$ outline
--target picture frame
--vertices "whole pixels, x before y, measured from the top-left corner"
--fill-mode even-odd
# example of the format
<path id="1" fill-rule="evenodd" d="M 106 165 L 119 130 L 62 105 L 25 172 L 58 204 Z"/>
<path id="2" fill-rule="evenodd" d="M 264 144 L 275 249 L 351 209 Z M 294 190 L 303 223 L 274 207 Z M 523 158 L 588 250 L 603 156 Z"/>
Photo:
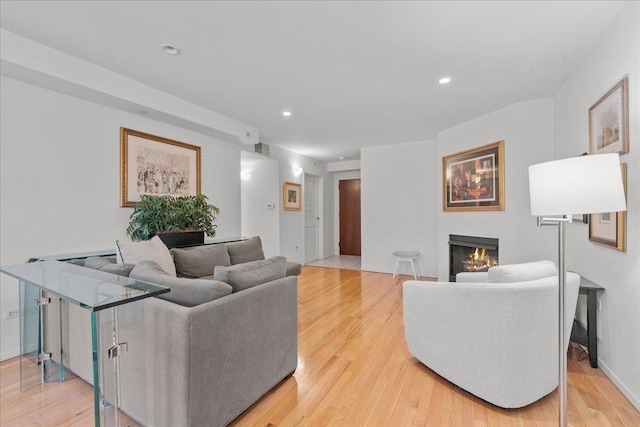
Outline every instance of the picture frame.
<path id="1" fill-rule="evenodd" d="M 459 211 L 505 211 L 504 142 L 503 140 L 479 147 L 450 155 L 442 158 L 443 182 L 443 210 L 448 212 Z"/>
<path id="2" fill-rule="evenodd" d="M 297 211 L 301 210 L 301 206 L 302 188 L 301 184 L 290 182 L 285 181 L 283 185 L 283 209 L 286 211 Z"/>
<path id="3" fill-rule="evenodd" d="M 615 249 L 622 252 L 626 252 L 626 211 L 608 213 L 592 214 L 589 215 L 589 241 L 595 244 Z M 627 163 L 621 163 L 621 170 L 625 195 L 627 190 Z"/>
<path id="4" fill-rule="evenodd" d="M 619 153 L 624 154 L 629 152 L 628 76 L 620 81 L 595 103 L 589 110 L 589 154 Z"/>
<path id="5" fill-rule="evenodd" d="M 178 196 L 199 195 L 201 191 L 201 151 L 200 147 L 134 130 L 120 127 L 120 185 L 121 207 L 131 207 L 138 201 L 141 195 L 148 194 Z"/>

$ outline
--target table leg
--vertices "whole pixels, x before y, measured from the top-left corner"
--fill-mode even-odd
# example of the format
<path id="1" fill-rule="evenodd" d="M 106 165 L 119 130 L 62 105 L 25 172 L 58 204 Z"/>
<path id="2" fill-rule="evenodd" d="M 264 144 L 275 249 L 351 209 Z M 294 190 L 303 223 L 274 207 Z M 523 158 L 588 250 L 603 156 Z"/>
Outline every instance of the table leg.
<path id="1" fill-rule="evenodd" d="M 589 290 L 587 297 L 587 323 L 588 345 L 589 358 L 591 367 L 596 369 L 598 366 L 597 351 L 597 294 L 596 290 Z"/>
<path id="2" fill-rule="evenodd" d="M 91 325 L 92 345 L 93 379 L 94 401 L 94 422 L 95 426 L 100 426 L 100 403 L 99 368 L 98 327 L 98 312 L 92 311 L 91 314 Z"/>

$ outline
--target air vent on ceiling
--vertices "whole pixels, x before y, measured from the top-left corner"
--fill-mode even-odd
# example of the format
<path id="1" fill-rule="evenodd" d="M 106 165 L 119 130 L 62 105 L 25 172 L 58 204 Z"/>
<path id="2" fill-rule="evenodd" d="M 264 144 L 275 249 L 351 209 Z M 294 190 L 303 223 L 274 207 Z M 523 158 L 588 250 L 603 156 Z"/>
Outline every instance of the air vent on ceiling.
<path id="1" fill-rule="evenodd" d="M 254 151 L 257 153 L 263 154 L 264 155 L 269 156 L 269 145 L 260 142 L 254 145 Z"/>

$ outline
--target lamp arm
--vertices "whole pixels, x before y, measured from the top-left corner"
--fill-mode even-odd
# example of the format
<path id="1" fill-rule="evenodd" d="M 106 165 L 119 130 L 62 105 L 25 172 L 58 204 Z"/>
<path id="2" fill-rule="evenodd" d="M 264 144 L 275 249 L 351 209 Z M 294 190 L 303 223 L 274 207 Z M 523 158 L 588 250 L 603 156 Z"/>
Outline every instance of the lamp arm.
<path id="1" fill-rule="evenodd" d="M 537 225 L 538 227 L 554 225 L 555 227 L 561 223 L 573 223 L 573 215 L 565 215 L 562 217 L 537 217 Z"/>

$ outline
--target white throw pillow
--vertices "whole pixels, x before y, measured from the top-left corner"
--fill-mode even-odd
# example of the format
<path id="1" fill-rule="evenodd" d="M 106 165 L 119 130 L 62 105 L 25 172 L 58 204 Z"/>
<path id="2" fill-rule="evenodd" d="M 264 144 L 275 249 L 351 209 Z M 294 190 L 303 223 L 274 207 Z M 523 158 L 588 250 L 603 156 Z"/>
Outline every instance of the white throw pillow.
<path id="1" fill-rule="evenodd" d="M 154 236 L 151 240 L 136 242 L 126 242 L 116 241 L 119 255 L 117 261 L 129 264 L 135 264 L 144 260 L 156 262 L 165 272 L 171 276 L 176 277 L 176 269 L 170 251 L 158 236 Z"/>

